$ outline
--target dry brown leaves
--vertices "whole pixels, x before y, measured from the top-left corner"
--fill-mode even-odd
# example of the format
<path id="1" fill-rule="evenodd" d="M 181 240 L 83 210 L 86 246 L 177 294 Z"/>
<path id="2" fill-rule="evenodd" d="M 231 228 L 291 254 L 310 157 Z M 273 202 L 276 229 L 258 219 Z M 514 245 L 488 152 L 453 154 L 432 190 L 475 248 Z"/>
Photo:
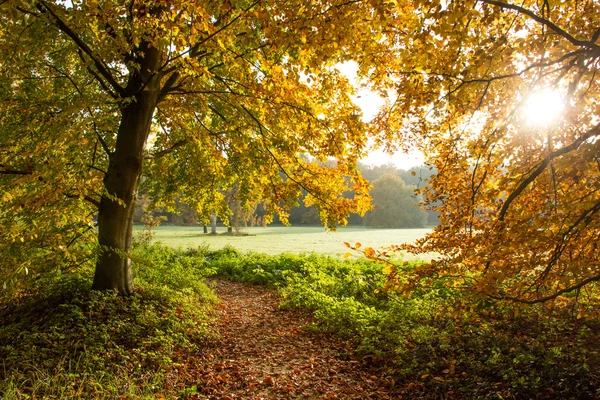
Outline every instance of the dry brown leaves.
<path id="1" fill-rule="evenodd" d="M 381 399 L 398 398 L 398 393 L 392 393 L 394 382 L 391 378 L 384 375 L 366 359 L 354 355 L 351 346 L 342 340 L 333 336 L 315 332 L 306 328 L 312 322 L 310 314 L 301 310 L 283 310 L 278 308 L 279 299 L 276 293 L 263 287 L 217 279 L 211 282 L 222 299 L 215 322 L 216 338 L 208 343 L 200 357 L 203 362 L 195 370 L 198 394 L 194 398 L 229 399 Z"/>

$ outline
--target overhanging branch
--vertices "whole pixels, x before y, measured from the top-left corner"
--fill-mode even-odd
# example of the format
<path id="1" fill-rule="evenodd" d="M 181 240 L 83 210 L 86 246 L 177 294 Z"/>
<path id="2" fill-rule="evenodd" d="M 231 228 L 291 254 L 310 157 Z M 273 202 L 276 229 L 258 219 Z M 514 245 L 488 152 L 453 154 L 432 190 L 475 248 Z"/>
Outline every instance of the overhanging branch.
<path id="1" fill-rule="evenodd" d="M 44 0 L 37 0 L 36 6 L 40 12 L 44 13 L 46 12 L 50 14 L 54 20 L 57 28 L 71 38 L 74 43 L 88 56 L 90 57 L 99 73 L 108 83 L 113 90 L 119 95 L 123 95 L 124 91 L 123 87 L 119 84 L 103 61 L 97 57 L 94 53 L 84 41 L 64 22 Z M 96 75 L 96 79 L 102 80 Z"/>
<path id="2" fill-rule="evenodd" d="M 547 27 L 570 42 L 574 45 L 587 48 L 600 53 L 600 46 L 591 41 L 586 41 L 577 39 L 555 24 L 547 19 L 539 16 L 530 10 L 515 4 L 510 4 L 494 0 L 478 0 L 484 3 L 497 6 L 504 9 L 508 9 L 516 11 L 521 14 L 525 15 Z"/>
<path id="3" fill-rule="evenodd" d="M 583 142 L 592 137 L 600 135 L 600 124 L 594 127 L 581 136 L 572 143 L 547 155 L 533 172 L 533 173 L 520 183 L 518 187 L 511 193 L 504 203 L 499 214 L 499 221 L 503 221 L 508 210 L 511 204 L 548 166 L 552 160 L 558 157 L 577 149 Z"/>
<path id="4" fill-rule="evenodd" d="M 524 299 L 516 297 L 510 297 L 489 295 L 490 297 L 498 300 L 506 300 L 518 303 L 529 304 L 534 304 L 546 302 L 555 299 L 560 296 L 564 294 L 572 292 L 585 286 L 591 283 L 600 281 L 600 274 L 585 279 L 571 286 L 561 289 L 550 295 L 544 297 L 533 299 Z"/>

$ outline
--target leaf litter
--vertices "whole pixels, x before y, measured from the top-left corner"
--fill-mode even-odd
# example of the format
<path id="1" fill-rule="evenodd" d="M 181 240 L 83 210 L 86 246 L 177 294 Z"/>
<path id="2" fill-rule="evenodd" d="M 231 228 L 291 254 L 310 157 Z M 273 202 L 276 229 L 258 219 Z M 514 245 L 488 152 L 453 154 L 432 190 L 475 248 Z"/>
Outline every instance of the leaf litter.
<path id="1" fill-rule="evenodd" d="M 214 278 L 210 282 L 221 299 L 214 322 L 215 335 L 206 344 L 200 357 L 201 362 L 195 374 L 198 382 L 195 393 L 189 398 L 232 399 L 384 399 L 397 398 L 399 393 L 393 393 L 394 380 L 368 358 L 363 358 L 355 354 L 351 344 L 335 336 L 310 329 L 313 319 L 309 312 L 299 309 L 279 309 L 279 296 L 269 288 Z"/>

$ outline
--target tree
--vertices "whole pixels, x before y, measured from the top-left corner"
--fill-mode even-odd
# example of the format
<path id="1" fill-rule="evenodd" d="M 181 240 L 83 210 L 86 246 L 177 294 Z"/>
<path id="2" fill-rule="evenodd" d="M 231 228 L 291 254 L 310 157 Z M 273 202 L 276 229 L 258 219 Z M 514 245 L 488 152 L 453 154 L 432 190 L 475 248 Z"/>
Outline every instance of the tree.
<path id="1" fill-rule="evenodd" d="M 401 169 L 391 163 L 378 166 L 359 164 L 359 168 L 362 176 L 371 183 L 387 174 L 397 175 L 407 185 L 414 186 L 417 190 L 422 190 L 427 184 L 432 175 L 436 175 L 436 169 L 429 166 L 423 165 L 414 167 L 408 170 Z M 438 212 L 432 210 L 431 204 L 426 210 L 427 216 L 427 225 L 438 225 Z M 349 224 L 362 223 L 362 218 L 358 215 L 354 214 L 349 219 Z"/>
<path id="2" fill-rule="evenodd" d="M 374 207 L 373 210 L 367 212 L 364 218 L 364 224 L 368 226 L 391 228 L 410 228 L 425 227 L 427 223 L 427 213 L 419 208 L 419 204 L 422 199 L 419 195 L 415 194 L 415 187 L 406 185 L 402 179 L 395 175 L 390 174 L 386 174 L 373 182 L 373 188 L 370 193 L 372 197 Z"/>
<path id="3" fill-rule="evenodd" d="M 143 168 L 148 176 L 143 183 L 147 194 L 157 202 L 170 203 L 178 196 L 206 216 L 214 207 L 222 217 L 229 214 L 221 192 L 239 181 L 240 202 L 264 200 L 269 214 L 276 212 L 285 220 L 285 211 L 304 188 L 310 202 L 318 204 L 322 222 L 331 227 L 344 221 L 347 213 L 364 211 L 368 205 L 367 185 L 355 168 L 365 146 L 367 131 L 351 98 L 352 86 L 333 66 L 359 52 L 366 54 L 379 42 L 388 4 L 382 2 L 240 0 L 236 1 L 185 0 L 115 1 L 3 0 L 0 4 L 0 74 L 1 78 L 0 165 L 2 192 L 0 222 L 4 235 L 2 252 L 7 263 L 2 273 L 5 280 L 13 269 L 7 265 L 48 265 L 49 256 L 56 257 L 56 265 L 68 264 L 72 269 L 95 257 L 94 289 L 133 293 L 130 252 L 133 214 Z M 91 246 L 95 232 L 90 226 L 97 212 L 99 253 L 96 257 Z M 340 196 L 349 186 L 357 192 L 352 200 Z M 337 159 L 336 168 L 324 168 L 321 164 L 330 158 Z M 317 161 L 308 162 L 298 154 L 308 154 Z M 366 69 L 375 59 L 362 63 Z"/>
<path id="4" fill-rule="evenodd" d="M 472 293 L 527 303 L 546 301 L 566 293 L 598 295 L 600 228 L 600 90 L 598 78 L 600 63 L 600 3 L 592 1 L 509 1 L 480 0 L 475 2 L 443 1 L 414 1 L 413 20 L 387 32 L 381 51 L 394 61 L 376 66 L 373 75 L 380 89 L 395 93 L 376 121 L 384 132 L 400 132 L 402 146 L 420 148 L 437 171 L 424 191 L 427 202 L 440 212 L 440 224 L 433 233 L 409 249 L 415 252 L 437 251 L 441 258 L 415 270 L 412 276 L 397 274 L 395 283 L 409 289 L 423 277 L 452 277 L 452 285 L 469 288 Z M 537 116 L 546 114 L 546 122 L 534 124 L 524 110 L 533 102 L 542 103 L 558 93 L 563 109 L 551 111 L 543 104 Z M 394 17 L 405 22 L 399 11 Z"/>

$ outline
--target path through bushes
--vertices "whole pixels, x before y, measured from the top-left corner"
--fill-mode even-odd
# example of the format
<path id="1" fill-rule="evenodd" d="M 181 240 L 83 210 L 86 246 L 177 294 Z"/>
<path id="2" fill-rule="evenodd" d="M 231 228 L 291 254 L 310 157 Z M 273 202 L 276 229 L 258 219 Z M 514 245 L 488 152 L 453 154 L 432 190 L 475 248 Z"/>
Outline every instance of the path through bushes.
<path id="1" fill-rule="evenodd" d="M 392 393 L 393 379 L 381 374 L 370 358 L 361 358 L 353 354 L 350 346 L 336 337 L 316 332 L 308 328 L 312 320 L 308 313 L 298 310 L 283 310 L 278 307 L 278 295 L 264 287 L 217 279 L 210 282 L 222 300 L 218 308 L 219 315 L 215 322 L 219 335 L 206 349 L 205 357 L 206 361 L 198 387 L 198 393 L 215 399 L 259 399 L 263 398 L 274 399 L 302 398 L 307 399 L 378 399 L 397 398 L 399 393 Z"/>

